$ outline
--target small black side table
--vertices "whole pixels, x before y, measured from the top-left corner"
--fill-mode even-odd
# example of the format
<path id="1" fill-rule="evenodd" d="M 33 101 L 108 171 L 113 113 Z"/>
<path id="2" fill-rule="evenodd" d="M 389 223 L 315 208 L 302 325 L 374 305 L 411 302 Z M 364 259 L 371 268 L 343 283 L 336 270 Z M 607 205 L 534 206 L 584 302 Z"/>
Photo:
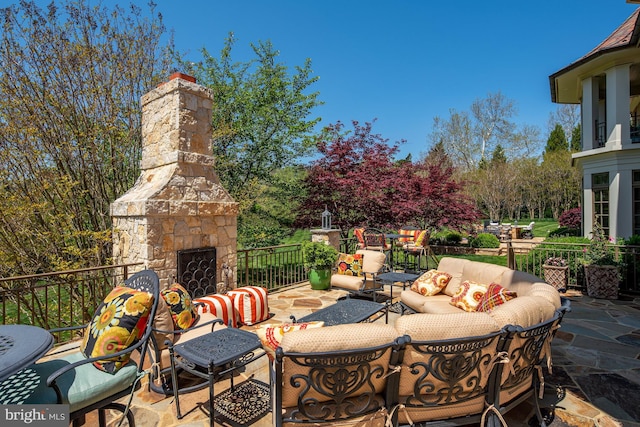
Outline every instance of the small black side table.
<path id="1" fill-rule="evenodd" d="M 393 289 L 396 282 L 402 282 L 403 291 L 407 284 L 416 280 L 421 275 L 417 274 L 408 273 L 392 272 L 386 272 L 388 273 L 383 273 L 376 276 L 376 281 L 380 281 L 384 284 L 390 284 L 390 299 L 393 300 Z"/>
<path id="2" fill-rule="evenodd" d="M 183 343 L 170 347 L 173 388 L 178 420 L 182 418 L 179 402 L 178 383 L 176 368 L 180 368 L 192 374 L 209 381 L 209 394 L 210 426 L 214 426 L 214 383 L 222 376 L 263 356 L 264 352 L 258 354 L 254 351 L 262 346 L 256 334 L 244 330 L 233 328 L 224 328 L 192 339 Z M 231 387 L 233 390 L 233 373 L 231 379 Z M 216 369 L 228 364 L 223 370 Z"/>

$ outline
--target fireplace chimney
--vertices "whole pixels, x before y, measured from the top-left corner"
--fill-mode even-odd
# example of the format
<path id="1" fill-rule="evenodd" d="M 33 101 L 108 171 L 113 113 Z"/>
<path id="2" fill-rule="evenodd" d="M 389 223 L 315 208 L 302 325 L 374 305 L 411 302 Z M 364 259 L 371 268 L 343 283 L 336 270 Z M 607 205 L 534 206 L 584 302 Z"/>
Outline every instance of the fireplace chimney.
<path id="1" fill-rule="evenodd" d="M 193 77 L 180 73 L 173 73 L 168 81 L 142 96 L 142 145 L 141 174 L 133 187 L 110 205 L 113 224 L 113 251 L 114 263 L 145 263 L 140 268 L 152 268 L 161 279 L 161 285 L 165 287 L 177 279 L 177 252 L 189 249 L 215 248 L 217 277 L 222 277 L 222 267 L 236 269 L 237 218 L 238 205 L 220 183 L 214 168 L 215 163 L 212 153 L 212 134 L 211 115 L 213 96 L 209 89 L 197 84 Z"/>

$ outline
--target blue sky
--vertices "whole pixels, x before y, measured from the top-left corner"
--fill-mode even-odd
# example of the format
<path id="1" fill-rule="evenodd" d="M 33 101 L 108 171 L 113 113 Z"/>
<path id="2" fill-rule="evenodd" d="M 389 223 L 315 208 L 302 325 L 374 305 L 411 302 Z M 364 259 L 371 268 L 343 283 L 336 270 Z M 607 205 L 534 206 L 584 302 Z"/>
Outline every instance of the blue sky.
<path id="1" fill-rule="evenodd" d="M 427 1 L 421 0 L 261 0 L 155 0 L 168 28 L 174 31 L 177 48 L 193 60 L 200 59 L 200 48 L 205 47 L 213 55 L 219 52 L 229 31 L 233 31 L 237 40 L 234 59 L 245 60 L 251 57 L 249 43 L 269 39 L 281 54 L 281 59 L 290 69 L 311 58 L 314 72 L 320 79 L 314 86 L 324 104 L 314 113 L 322 118 L 321 126 L 340 121 L 349 124 L 352 119 L 362 122 L 377 120 L 373 130 L 391 141 L 408 140 L 401 148 L 401 156 L 411 153 L 416 156 L 427 151 L 434 116 L 448 117 L 450 108 L 467 111 L 474 100 L 499 91 L 515 102 L 518 109 L 517 123 L 538 126 L 546 141 L 549 113 L 557 107 L 551 102 L 548 76 L 584 55 L 614 31 L 638 7 L 623 0 L 548 0 L 522 1 L 490 0 Z M 135 0 L 140 5 L 146 5 L 147 0 Z"/>
<path id="2" fill-rule="evenodd" d="M 206 47 L 211 54 L 218 53 L 228 32 L 233 31 L 237 40 L 236 51 L 237 59 L 246 59 L 250 53 L 249 43 L 269 39 L 281 54 L 281 60 L 289 67 L 302 64 L 306 57 L 312 59 L 314 73 L 321 78 L 314 86 L 325 104 L 316 111 L 325 125 L 339 120 L 348 124 L 352 119 L 363 122 L 377 119 L 373 130 L 391 141 L 408 140 L 401 148 L 401 154 L 411 153 L 416 156 L 427 151 L 434 116 L 448 117 L 449 109 L 468 110 L 474 100 L 499 91 L 517 104 L 518 112 L 517 123 L 539 126 L 546 141 L 549 113 L 557 107 L 551 102 L 548 76 L 584 55 L 614 31 L 638 7 L 623 0 L 541 0 L 520 2 L 501 0 L 480 2 L 476 0 L 442 1 L 355 1 L 322 0 L 230 1 L 208 0 L 181 2 L 158 0 L 158 8 L 163 14 L 167 27 L 174 30 L 177 48 L 187 52 L 190 59 L 199 59 L 199 48 Z"/>

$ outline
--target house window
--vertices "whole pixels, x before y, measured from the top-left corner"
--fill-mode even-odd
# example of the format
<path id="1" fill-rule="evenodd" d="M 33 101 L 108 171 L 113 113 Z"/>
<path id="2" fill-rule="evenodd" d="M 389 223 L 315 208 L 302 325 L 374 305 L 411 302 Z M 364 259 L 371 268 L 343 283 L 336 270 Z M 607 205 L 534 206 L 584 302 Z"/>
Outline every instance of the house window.
<path id="1" fill-rule="evenodd" d="M 605 235 L 609 235 L 609 172 L 592 174 L 593 209 L 594 217 L 594 221 L 598 221 L 602 227 Z"/>
<path id="2" fill-rule="evenodd" d="M 633 214 L 633 235 L 640 235 L 640 170 L 633 170 L 632 192 Z"/>

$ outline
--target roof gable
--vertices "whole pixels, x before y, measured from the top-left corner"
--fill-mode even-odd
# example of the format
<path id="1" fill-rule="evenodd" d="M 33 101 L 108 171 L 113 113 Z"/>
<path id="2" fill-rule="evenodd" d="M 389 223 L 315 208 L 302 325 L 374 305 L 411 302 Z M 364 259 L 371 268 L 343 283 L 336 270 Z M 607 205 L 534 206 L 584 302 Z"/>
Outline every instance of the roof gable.
<path id="1" fill-rule="evenodd" d="M 602 42 L 595 48 L 577 61 L 575 62 L 579 62 L 589 58 L 599 53 L 613 49 L 626 47 L 637 43 L 638 38 L 640 31 L 638 19 L 640 11 L 640 7 L 634 11 L 630 17 Z"/>

